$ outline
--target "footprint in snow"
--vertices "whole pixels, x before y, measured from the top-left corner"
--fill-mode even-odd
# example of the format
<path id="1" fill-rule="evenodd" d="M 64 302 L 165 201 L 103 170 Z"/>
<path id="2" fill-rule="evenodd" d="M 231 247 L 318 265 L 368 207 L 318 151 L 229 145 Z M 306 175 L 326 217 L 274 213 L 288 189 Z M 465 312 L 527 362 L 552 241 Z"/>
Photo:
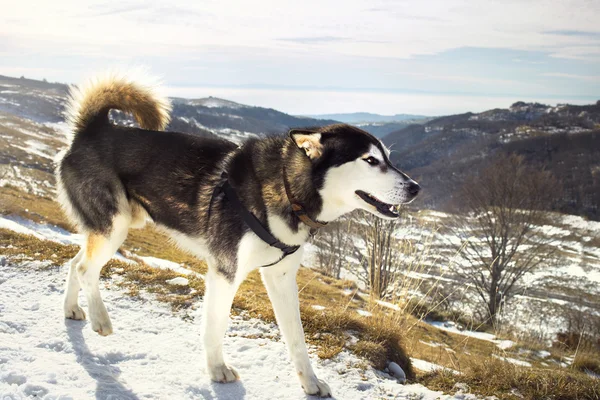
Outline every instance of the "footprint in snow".
<path id="1" fill-rule="evenodd" d="M 245 345 L 241 346 L 238 350 L 238 352 L 243 352 L 247 350 L 251 349 L 251 346 L 247 345 Z"/>
<path id="2" fill-rule="evenodd" d="M 45 396 L 49 391 L 45 387 L 37 385 L 28 384 L 24 387 L 23 391 L 28 397 L 35 398 L 41 398 Z"/>
<path id="3" fill-rule="evenodd" d="M 13 372 L 10 372 L 9 374 L 1 378 L 0 379 L 4 382 L 10 385 L 22 385 L 26 383 L 27 382 L 27 378 L 25 376 L 17 374 Z"/>

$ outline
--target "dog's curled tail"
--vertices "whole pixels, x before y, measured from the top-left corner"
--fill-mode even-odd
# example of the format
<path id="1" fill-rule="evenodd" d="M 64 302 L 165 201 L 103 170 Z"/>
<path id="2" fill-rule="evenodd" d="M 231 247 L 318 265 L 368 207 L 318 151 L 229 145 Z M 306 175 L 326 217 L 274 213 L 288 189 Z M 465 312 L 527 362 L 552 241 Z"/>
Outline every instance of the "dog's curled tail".
<path id="1" fill-rule="evenodd" d="M 167 125 L 170 119 L 171 104 L 167 98 L 157 95 L 152 85 L 134 82 L 126 76 L 112 73 L 103 77 L 92 79 L 81 87 L 71 87 L 66 111 L 67 117 L 75 135 L 83 131 L 93 123 L 108 123 L 108 116 L 110 109 L 116 109 L 132 114 L 141 128 L 152 130 L 163 130 Z"/>

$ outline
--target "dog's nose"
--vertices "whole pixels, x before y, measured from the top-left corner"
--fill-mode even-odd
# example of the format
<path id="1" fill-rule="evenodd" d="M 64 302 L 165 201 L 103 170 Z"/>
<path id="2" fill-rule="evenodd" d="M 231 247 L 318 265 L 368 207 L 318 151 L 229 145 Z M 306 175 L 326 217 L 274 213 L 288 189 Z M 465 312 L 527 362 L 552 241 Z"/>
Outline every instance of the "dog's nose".
<path id="1" fill-rule="evenodd" d="M 421 188 L 419 184 L 413 181 L 410 181 L 408 184 L 407 190 L 411 195 L 415 196 L 420 192 Z"/>

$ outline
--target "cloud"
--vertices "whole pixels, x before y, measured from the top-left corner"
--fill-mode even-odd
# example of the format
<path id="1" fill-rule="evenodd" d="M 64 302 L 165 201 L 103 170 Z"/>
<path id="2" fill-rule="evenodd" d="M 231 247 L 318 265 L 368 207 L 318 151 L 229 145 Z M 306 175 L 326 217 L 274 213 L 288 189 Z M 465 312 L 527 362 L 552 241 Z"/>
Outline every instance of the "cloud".
<path id="1" fill-rule="evenodd" d="M 553 73 L 544 73 L 541 75 L 548 77 L 564 78 L 569 79 L 581 80 L 586 81 L 590 81 L 600 83 L 600 75 L 594 75 L 596 76 L 588 75 L 581 75 L 566 73 L 561 73 L 555 72 Z"/>
<path id="2" fill-rule="evenodd" d="M 519 58 L 515 58 L 511 60 L 516 63 L 530 64 L 535 65 L 545 64 L 547 62 L 543 61 L 538 61 L 524 60 Z"/>
<path id="3" fill-rule="evenodd" d="M 131 4 L 129 5 L 114 7 L 106 7 L 106 5 L 103 5 L 97 9 L 101 10 L 96 13 L 87 16 L 104 16 L 120 14 L 133 12 L 143 10 L 147 8 L 147 6 L 140 4 Z"/>
<path id="4" fill-rule="evenodd" d="M 327 43 L 345 41 L 351 40 L 343 37 L 329 36 L 319 36 L 317 37 L 301 37 L 279 38 L 275 40 L 300 43 L 304 44 L 309 43 Z"/>
<path id="5" fill-rule="evenodd" d="M 583 37 L 596 38 L 600 39 L 600 31 L 590 31 L 570 30 L 553 30 L 547 31 L 541 33 L 552 35 L 566 36 L 573 37 Z"/>

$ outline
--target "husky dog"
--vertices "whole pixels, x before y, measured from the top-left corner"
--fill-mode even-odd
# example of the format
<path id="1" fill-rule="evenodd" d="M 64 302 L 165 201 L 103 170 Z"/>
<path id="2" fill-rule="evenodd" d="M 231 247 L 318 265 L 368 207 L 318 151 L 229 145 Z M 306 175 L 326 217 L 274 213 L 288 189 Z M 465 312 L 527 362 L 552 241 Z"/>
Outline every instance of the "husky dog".
<path id="1" fill-rule="evenodd" d="M 388 149 L 370 133 L 345 124 L 332 125 L 312 130 L 292 130 L 289 135 L 252 139 L 239 146 L 224 139 L 204 138 L 191 134 L 163 131 L 169 120 L 170 106 L 168 100 L 157 96 L 152 89 L 122 77 L 113 76 L 71 91 L 69 114 L 73 137 L 72 142 L 57 166 L 59 200 L 72 222 L 76 223 L 84 238 L 82 248 L 70 264 L 64 300 L 65 318 L 82 320 L 87 316 L 78 304 L 78 292 L 82 287 L 87 298 L 92 329 L 104 336 L 114 331 L 99 290 L 99 273 L 126 238 L 129 228 L 141 228 L 148 219 L 168 232 L 180 247 L 206 260 L 208 265 L 203 316 L 203 337 L 208 371 L 213 381 L 230 382 L 239 378 L 237 371 L 225 362 L 222 349 L 231 306 L 236 290 L 249 272 L 264 265 L 273 264 L 260 270 L 279 325 L 305 393 L 330 396 L 329 386 L 316 376 L 310 363 L 300 317 L 296 276 L 302 256 L 301 246 L 308 240 L 312 223 L 323 224 L 355 209 L 362 209 L 385 219 L 397 219 L 396 205 L 413 201 L 420 189 L 419 185 L 390 163 Z M 262 240 L 242 217 L 249 212 L 277 241 L 298 250 L 287 254 Z M 141 128 L 114 126 L 109 121 L 110 108 L 133 114 Z M 215 190 L 224 179 L 237 196 L 237 202 Z"/>

